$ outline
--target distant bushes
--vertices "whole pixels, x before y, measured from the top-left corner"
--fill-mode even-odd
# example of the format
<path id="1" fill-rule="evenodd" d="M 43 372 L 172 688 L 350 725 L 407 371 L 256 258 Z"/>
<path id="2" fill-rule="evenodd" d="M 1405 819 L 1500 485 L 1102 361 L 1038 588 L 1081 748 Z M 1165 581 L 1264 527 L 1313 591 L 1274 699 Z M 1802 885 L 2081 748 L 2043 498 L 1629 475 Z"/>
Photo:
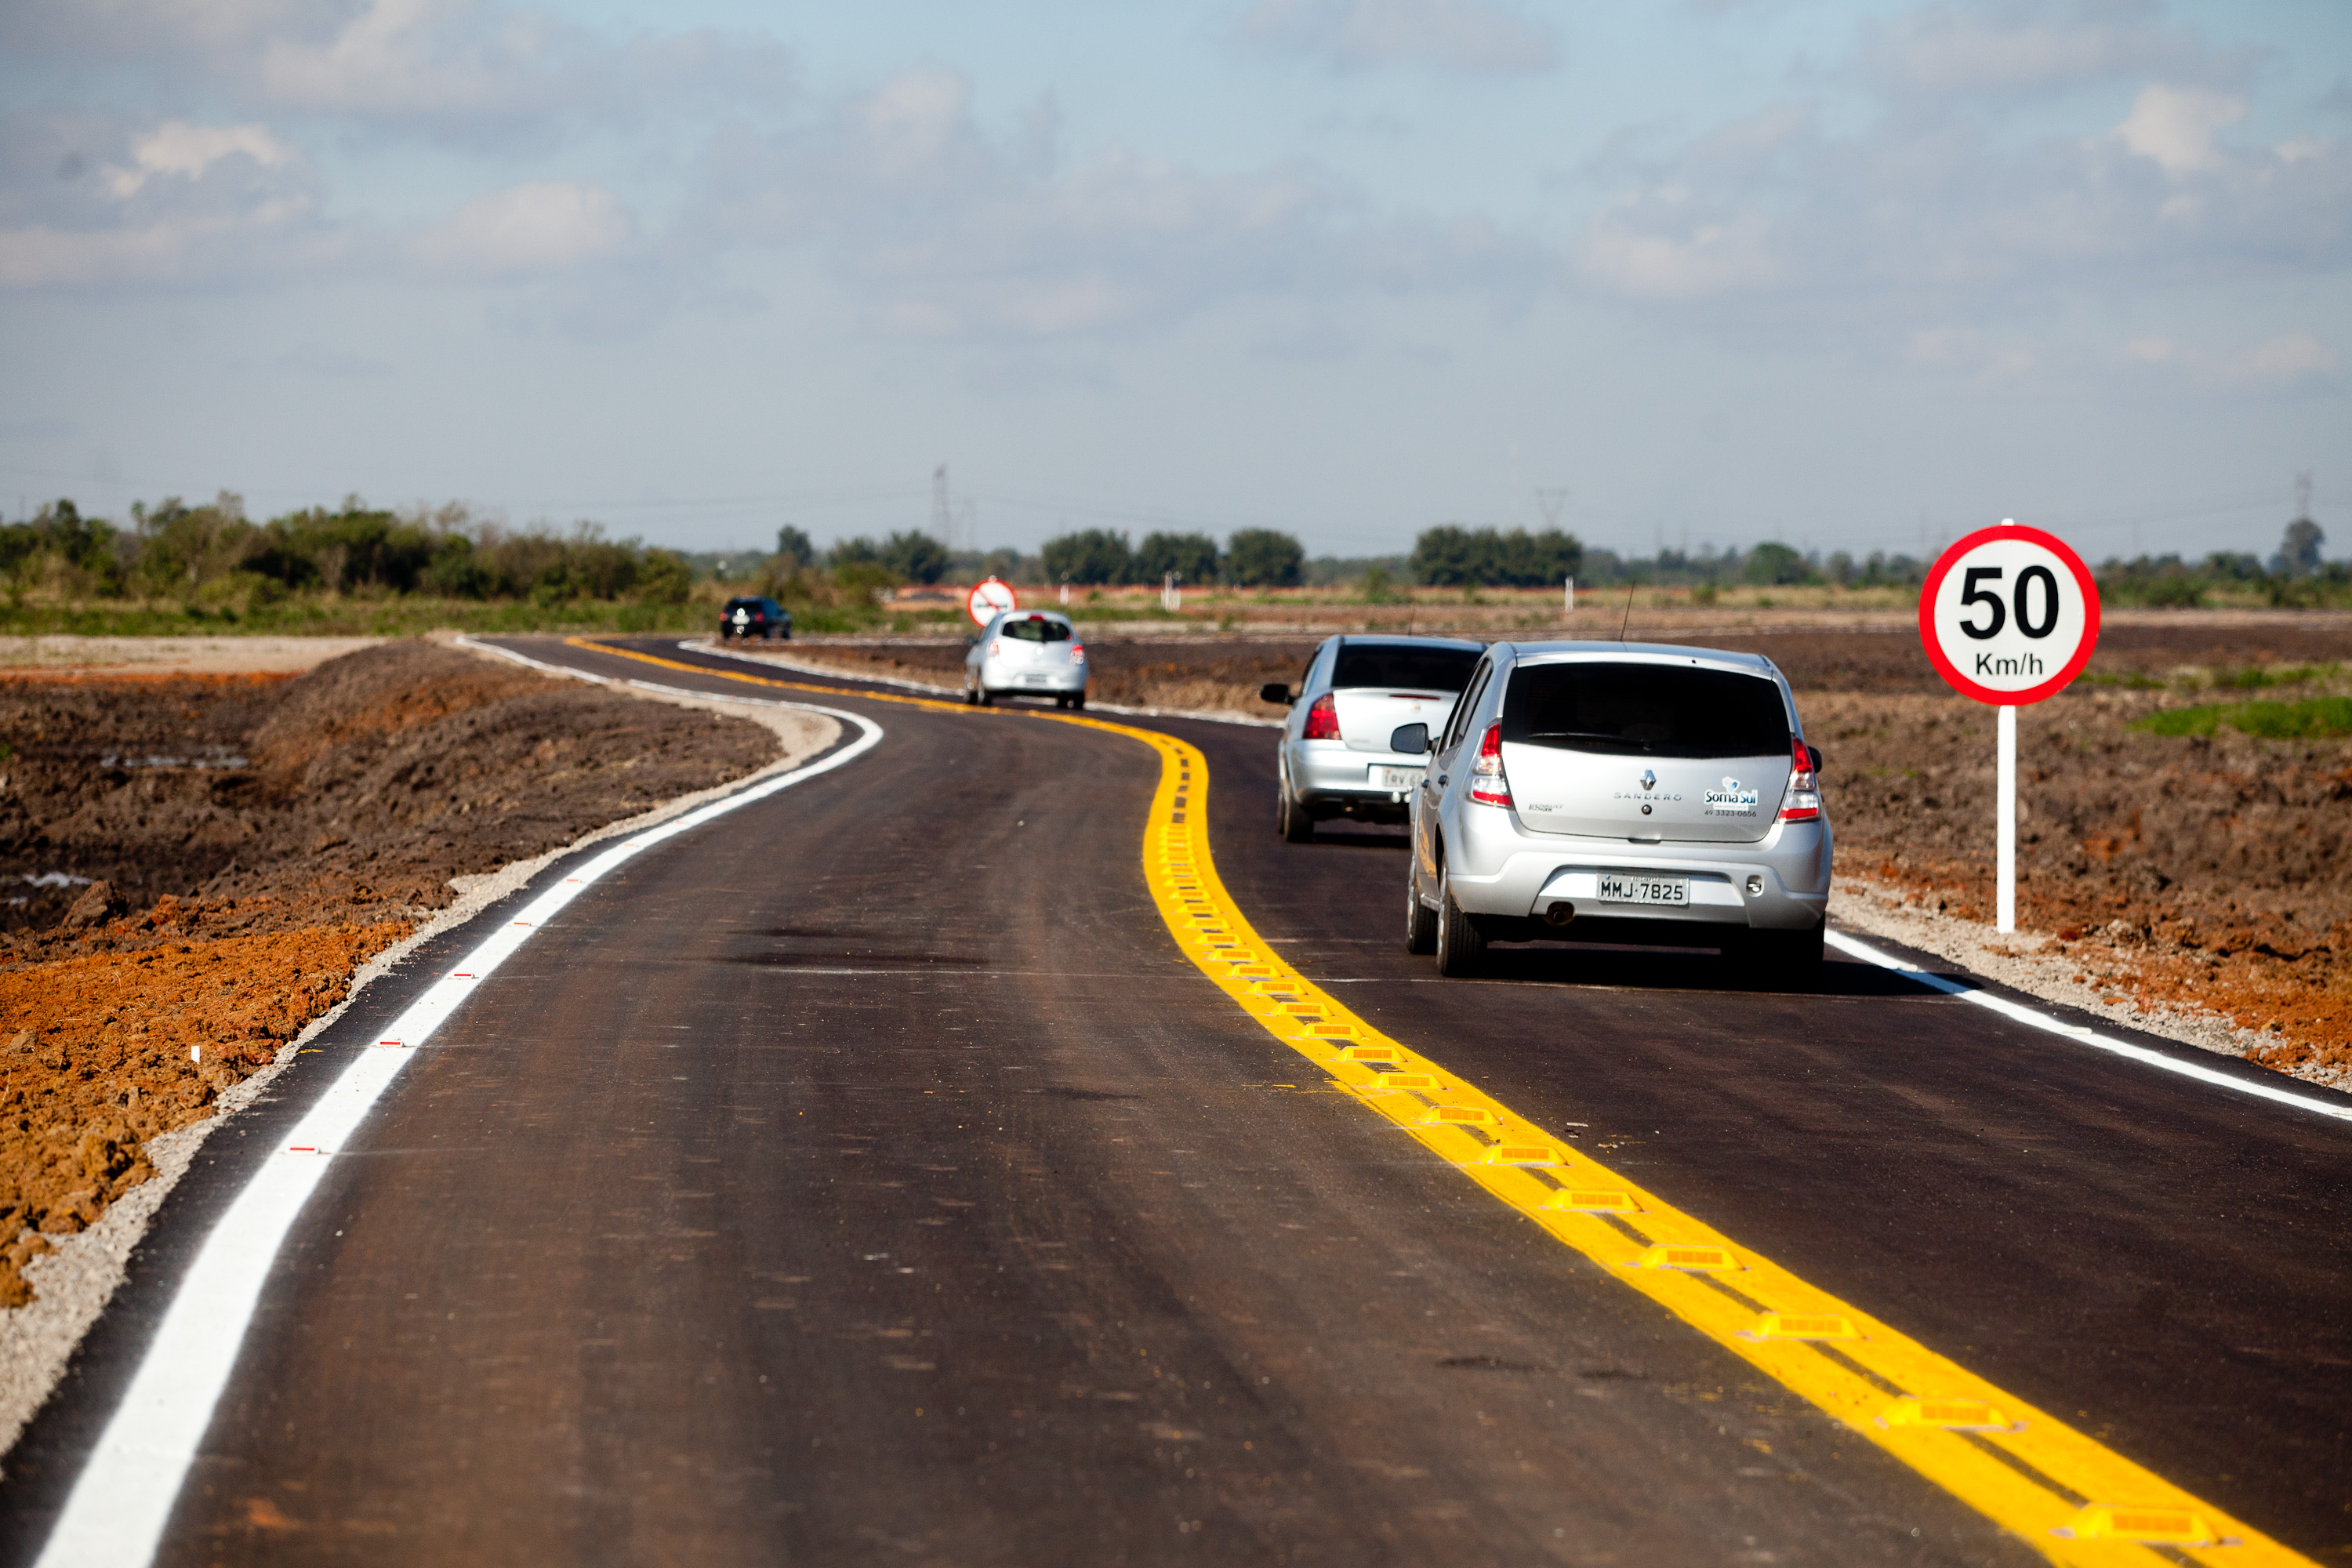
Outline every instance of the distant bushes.
<path id="1" fill-rule="evenodd" d="M 1503 533 L 1492 528 L 1470 529 L 1447 523 L 1420 533 L 1408 564 L 1415 582 L 1434 586 L 1519 586 L 1557 585 L 1581 568 L 1584 550 L 1579 539 L 1555 529 L 1533 534 L 1520 529 Z"/>
<path id="2" fill-rule="evenodd" d="M 1222 552 L 1212 536 L 1197 532 L 1152 532 L 1139 545 L 1130 545 L 1126 533 L 1092 528 L 1048 539 L 1041 549 L 1039 572 L 1047 583 L 1067 582 L 1080 585 L 1160 584 L 1172 573 L 1182 584 L 1200 585 L 1219 583 L 1239 586 L 1295 586 L 1304 581 L 1305 551 L 1296 536 L 1277 530 L 1243 529 L 1233 533 Z"/>
<path id="3" fill-rule="evenodd" d="M 474 520 L 463 507 L 404 513 L 369 508 L 353 496 L 337 509 L 311 508 L 256 523 L 246 517 L 240 499 L 226 492 L 211 503 L 191 507 L 176 498 L 132 509 L 131 528 L 82 517 L 69 500 L 50 504 L 29 522 L 0 525 L 0 572 L 13 598 L 43 588 L 60 597 L 179 599 L 200 603 L 239 597 L 270 603 L 300 593 L 396 595 L 421 594 L 473 600 L 527 599 L 545 605 L 584 599 L 683 605 L 692 584 L 684 558 L 634 539 L 611 540 L 593 522 L 562 533 L 543 525 L 520 529 Z"/>

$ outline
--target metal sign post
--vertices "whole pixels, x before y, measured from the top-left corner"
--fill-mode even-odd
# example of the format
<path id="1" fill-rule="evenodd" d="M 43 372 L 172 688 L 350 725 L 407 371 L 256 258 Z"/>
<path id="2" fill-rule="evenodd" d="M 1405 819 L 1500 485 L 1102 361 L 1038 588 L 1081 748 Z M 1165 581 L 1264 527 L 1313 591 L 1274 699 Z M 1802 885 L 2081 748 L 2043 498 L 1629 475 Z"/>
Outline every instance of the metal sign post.
<path id="1" fill-rule="evenodd" d="M 2056 695 L 2082 671 L 2095 648 L 2101 621 L 2097 584 L 2078 554 L 2051 533 L 2005 521 L 1958 540 L 1932 566 L 1920 594 L 1918 621 L 1923 646 L 1938 672 L 1958 692 L 1997 709 L 1997 931 L 2007 934 L 2015 931 L 2016 709 Z"/>

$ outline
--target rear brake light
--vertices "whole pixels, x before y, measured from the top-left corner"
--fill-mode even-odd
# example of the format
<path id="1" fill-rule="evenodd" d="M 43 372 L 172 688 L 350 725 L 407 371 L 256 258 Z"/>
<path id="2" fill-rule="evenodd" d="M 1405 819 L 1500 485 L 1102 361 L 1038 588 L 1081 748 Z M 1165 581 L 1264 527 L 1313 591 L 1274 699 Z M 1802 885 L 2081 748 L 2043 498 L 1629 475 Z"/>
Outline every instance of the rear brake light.
<path id="1" fill-rule="evenodd" d="M 1342 740 L 1333 696 L 1327 692 L 1312 704 L 1307 713 L 1302 740 Z"/>
<path id="2" fill-rule="evenodd" d="M 1508 808 L 1514 805 L 1503 763 L 1498 721 L 1491 723 L 1486 731 L 1471 771 L 1469 797 L 1473 802 Z"/>
<path id="3" fill-rule="evenodd" d="M 989 657 L 992 658 L 1002 656 L 1002 640 L 992 640 L 989 650 Z"/>
<path id="4" fill-rule="evenodd" d="M 1073 664 L 1085 663 L 1085 651 L 1083 644 L 1073 642 L 1069 651 L 1069 659 Z"/>
<path id="5" fill-rule="evenodd" d="M 1782 822 L 1811 821 L 1821 817 L 1822 802 L 1817 781 L 1805 743 L 1799 739 L 1792 741 L 1792 771 L 1779 816 Z"/>

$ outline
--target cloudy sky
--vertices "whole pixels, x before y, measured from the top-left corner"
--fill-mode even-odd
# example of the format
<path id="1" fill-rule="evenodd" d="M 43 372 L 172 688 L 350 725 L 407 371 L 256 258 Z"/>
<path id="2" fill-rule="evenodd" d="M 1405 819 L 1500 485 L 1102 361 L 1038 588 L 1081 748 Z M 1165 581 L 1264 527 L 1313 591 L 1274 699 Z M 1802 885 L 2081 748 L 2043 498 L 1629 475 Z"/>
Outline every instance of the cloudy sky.
<path id="1" fill-rule="evenodd" d="M 8 511 L 61 494 L 118 516 L 132 499 L 237 489 L 258 514 L 359 493 L 383 504 L 460 499 L 514 521 L 591 519 L 682 548 L 756 544 L 793 521 L 819 538 L 928 523 L 936 464 L 984 544 L 1034 544 L 1065 527 L 1287 527 L 1319 554 L 1397 550 L 1434 521 L 1563 526 L 1620 551 L 1780 539 L 1822 549 L 1915 549 L 2006 515 L 2059 529 L 2090 553 L 2273 547 L 2304 469 L 2337 554 L 2352 539 L 2352 7 L 2334 0 L 1788 5 L 1780 0 L 1229 0 L 1151 5 L 1071 0 L 886 0 L 804 7 L 727 0 L 13 0 L 0 10 L 0 494 Z"/>

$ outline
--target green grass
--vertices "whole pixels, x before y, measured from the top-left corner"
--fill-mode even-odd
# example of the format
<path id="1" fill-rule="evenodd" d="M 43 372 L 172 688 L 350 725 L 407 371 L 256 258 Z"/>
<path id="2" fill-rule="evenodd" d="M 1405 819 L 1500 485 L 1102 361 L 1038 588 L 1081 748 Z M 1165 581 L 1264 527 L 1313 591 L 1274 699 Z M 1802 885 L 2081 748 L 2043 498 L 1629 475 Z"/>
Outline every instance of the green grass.
<path id="1" fill-rule="evenodd" d="M 2264 700 L 2204 705 L 2164 710 L 2137 722 L 2133 728 L 2162 736 L 2210 736 L 2223 724 L 2250 735 L 2273 740 L 2310 740 L 2352 735 L 2352 698 L 2328 697 L 2289 702 Z"/>

